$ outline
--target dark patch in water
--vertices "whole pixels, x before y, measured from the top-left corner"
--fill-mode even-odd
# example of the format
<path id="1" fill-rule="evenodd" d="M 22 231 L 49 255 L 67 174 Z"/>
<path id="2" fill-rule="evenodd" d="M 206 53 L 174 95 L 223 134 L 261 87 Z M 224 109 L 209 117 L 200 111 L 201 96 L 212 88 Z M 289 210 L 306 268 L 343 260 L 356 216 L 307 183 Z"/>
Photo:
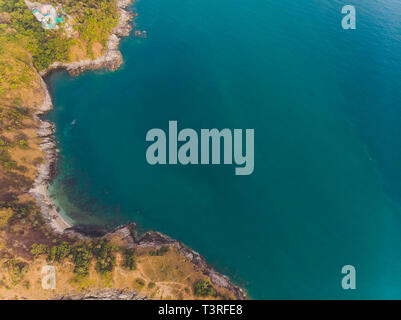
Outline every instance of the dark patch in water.
<path id="1" fill-rule="evenodd" d="M 69 230 L 77 232 L 90 237 L 101 237 L 108 233 L 110 230 L 103 226 L 91 225 L 84 225 L 80 224 L 82 225 L 76 225 L 68 229 Z"/>

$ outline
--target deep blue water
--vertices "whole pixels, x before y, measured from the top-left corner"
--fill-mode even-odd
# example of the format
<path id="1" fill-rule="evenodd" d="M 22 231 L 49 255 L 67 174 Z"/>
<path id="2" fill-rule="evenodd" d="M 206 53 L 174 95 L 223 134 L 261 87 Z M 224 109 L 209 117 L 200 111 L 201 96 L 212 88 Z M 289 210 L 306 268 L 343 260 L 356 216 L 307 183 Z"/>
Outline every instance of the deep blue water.
<path id="1" fill-rule="evenodd" d="M 142 0 L 136 3 L 138 28 L 148 30 L 148 39 L 126 38 L 120 46 L 126 63 L 116 72 L 90 72 L 73 79 L 65 73 L 53 74 L 50 81 L 55 107 L 49 118 L 56 123 L 60 151 L 59 173 L 51 188 L 60 206 L 74 222 L 112 226 L 129 221 L 138 221 L 143 229 L 156 229 L 182 241 L 201 253 L 218 270 L 228 275 L 247 289 L 252 298 L 401 298 L 401 107 L 400 75 L 401 71 L 401 3 L 397 1 L 354 0 L 357 11 L 357 30 L 344 31 L 341 27 L 341 9 L 348 1 L 318 0 L 301 1 L 239 0 Z M 179 128 L 232 128 L 255 128 L 255 172 L 249 176 L 234 176 L 234 166 L 150 166 L 146 161 L 146 134 L 149 129 L 162 128 L 167 131 L 169 120 L 177 120 Z M 341 288 L 341 266 L 353 264 L 357 272 L 357 290 L 347 292 Z"/>

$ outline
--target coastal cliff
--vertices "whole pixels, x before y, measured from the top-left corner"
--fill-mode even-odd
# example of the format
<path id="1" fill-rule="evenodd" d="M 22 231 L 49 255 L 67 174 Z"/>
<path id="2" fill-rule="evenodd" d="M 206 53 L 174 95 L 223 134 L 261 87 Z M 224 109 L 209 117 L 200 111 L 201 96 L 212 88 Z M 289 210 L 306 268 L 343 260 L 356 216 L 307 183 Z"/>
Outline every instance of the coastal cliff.
<path id="1" fill-rule="evenodd" d="M 24 76 L 20 86 L 13 86 L 8 90 L 0 90 L 0 99 L 6 107 L 6 118 L 0 120 L 1 147 L 6 149 L 0 149 L 0 179 L 4 188 L 0 190 L 0 257 L 3 268 L 0 284 L 0 298 L 33 299 L 202 299 L 246 299 L 246 295 L 242 289 L 235 285 L 225 276 L 213 270 L 198 253 L 188 248 L 180 242 L 158 232 L 149 231 L 139 237 L 134 223 L 116 228 L 114 231 L 93 237 L 77 226 L 73 226 L 60 215 L 47 191 L 47 187 L 54 174 L 57 163 L 56 142 L 54 138 L 55 125 L 40 117 L 54 107 L 44 78 L 53 71 L 63 69 L 75 77 L 86 70 L 107 69 L 112 71 L 118 69 L 124 61 L 118 47 L 121 38 L 130 34 L 133 14 L 125 9 L 133 0 L 104 0 L 111 11 L 116 13 L 117 21 L 104 41 L 106 47 L 101 51 L 92 49 L 101 48 L 103 40 L 99 38 L 86 39 L 83 35 L 85 28 L 79 28 L 80 33 L 75 32 L 74 42 L 65 37 L 63 44 L 68 42 L 72 58 L 63 57 L 62 61 L 45 62 L 47 58 L 35 58 L 35 52 L 27 54 L 21 69 L 29 73 L 30 77 Z M 50 291 L 42 290 L 40 268 L 48 263 L 57 269 L 57 289 Z M 8 37 L 5 42 L 9 47 L 25 53 L 21 42 L 10 42 Z M 0 19 L 12 24 L 9 13 L 0 11 Z M 26 8 L 22 8 L 22 0 L 15 0 L 20 11 L 27 16 Z M 18 112 L 18 122 L 12 116 L 15 108 Z M 5 58 L 5 63 L 14 62 L 10 56 Z M 6 88 L 9 82 L 3 81 L 1 89 Z M 16 102 L 28 108 L 15 107 Z M 112 25 L 114 21 L 107 21 L 107 26 Z M 7 33 L 15 32 L 12 26 Z M 85 5 L 85 0 L 78 1 Z M 61 0 L 67 4 L 69 0 Z M 55 35 L 63 37 L 62 33 Z"/>

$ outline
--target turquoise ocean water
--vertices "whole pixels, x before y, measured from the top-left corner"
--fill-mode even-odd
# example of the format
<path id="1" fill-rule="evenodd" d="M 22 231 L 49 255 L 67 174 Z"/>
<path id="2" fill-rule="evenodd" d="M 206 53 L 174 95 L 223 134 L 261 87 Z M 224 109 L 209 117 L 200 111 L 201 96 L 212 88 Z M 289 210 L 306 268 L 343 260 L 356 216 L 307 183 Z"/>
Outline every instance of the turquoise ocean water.
<path id="1" fill-rule="evenodd" d="M 341 27 L 341 9 L 348 1 L 318 0 L 283 1 L 260 0 L 141 0 L 133 7 L 140 13 L 136 21 L 138 28 L 148 30 L 148 39 L 126 38 L 120 46 L 126 63 L 116 72 L 89 72 L 73 79 L 63 72 L 53 74 L 49 80 L 55 108 L 47 117 L 56 123 L 59 153 L 58 174 L 51 187 L 58 204 L 75 223 L 114 226 L 129 221 L 138 221 L 142 229 L 156 229 L 182 241 L 199 252 L 216 268 L 247 289 L 251 298 L 345 298 L 401 298 L 401 79 L 401 3 L 397 1 L 353 0 L 357 10 L 357 31 L 344 31 Z M 234 166 L 149 166 L 146 161 L 146 132 L 153 128 L 168 129 L 168 120 L 177 120 L 179 128 L 232 128 L 255 128 L 255 172 L 250 176 L 234 176 Z M 357 272 L 357 290 L 346 291 L 341 288 L 341 266 L 353 264 Z"/>

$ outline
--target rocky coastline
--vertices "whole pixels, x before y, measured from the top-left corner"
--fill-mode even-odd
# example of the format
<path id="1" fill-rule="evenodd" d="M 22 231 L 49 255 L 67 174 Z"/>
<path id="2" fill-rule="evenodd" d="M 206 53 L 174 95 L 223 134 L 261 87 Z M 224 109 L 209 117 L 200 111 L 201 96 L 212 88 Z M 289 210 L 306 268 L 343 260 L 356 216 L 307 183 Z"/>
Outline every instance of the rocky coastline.
<path id="1" fill-rule="evenodd" d="M 57 210 L 53 203 L 47 190 L 48 184 L 53 177 L 57 159 L 56 142 L 54 138 L 55 126 L 50 122 L 42 119 L 41 116 L 53 108 L 51 97 L 44 79 L 53 71 L 62 69 L 67 71 L 71 76 L 76 76 L 85 71 L 99 69 L 117 70 L 123 62 L 123 58 L 119 49 L 120 38 L 129 35 L 132 29 L 131 22 L 134 14 L 124 9 L 131 4 L 134 0 L 116 0 L 119 18 L 119 25 L 112 32 L 109 38 L 105 55 L 94 60 L 87 60 L 69 63 L 55 62 L 46 69 L 40 72 L 42 88 L 45 96 L 44 102 L 37 110 L 35 117 L 39 124 L 37 134 L 42 140 L 40 147 L 44 153 L 45 161 L 38 167 L 38 175 L 34 182 L 33 188 L 29 191 L 38 204 L 45 219 L 54 232 L 62 234 L 70 234 L 82 239 L 94 237 L 84 232 L 64 219 Z M 196 266 L 198 270 L 209 277 L 212 283 L 221 286 L 234 293 L 235 297 L 240 300 L 247 299 L 246 293 L 239 287 L 233 284 L 229 278 L 215 271 L 200 254 L 187 247 L 182 243 L 156 231 L 149 231 L 138 237 L 136 224 L 132 223 L 117 228 L 111 232 L 103 235 L 103 237 L 119 236 L 128 248 L 147 247 L 160 248 L 164 246 L 174 247 Z M 94 299 L 113 300 L 136 300 L 145 298 L 132 291 L 128 292 L 110 289 L 101 291 L 81 293 L 76 295 L 61 296 L 57 299 L 75 299 L 90 300 Z"/>
<path id="2" fill-rule="evenodd" d="M 200 272 L 209 277 L 212 283 L 228 290 L 234 293 L 236 299 L 241 300 L 247 299 L 247 296 L 243 289 L 233 284 L 228 277 L 215 271 L 199 253 L 189 248 L 179 241 L 171 238 L 168 236 L 156 231 L 149 231 L 138 237 L 136 223 L 132 223 L 118 227 L 111 232 L 105 235 L 105 237 L 112 236 L 117 236 L 124 241 L 126 248 L 143 248 L 150 247 L 159 249 L 163 246 L 174 247 L 177 251 L 185 256 Z"/>
<path id="3" fill-rule="evenodd" d="M 131 223 L 119 227 L 108 233 L 103 236 L 104 238 L 113 237 L 117 237 L 124 243 L 124 247 L 131 249 L 146 248 L 159 249 L 164 246 L 175 249 L 189 260 L 195 267 L 198 271 L 209 277 L 212 283 L 226 289 L 234 294 L 237 300 L 244 300 L 248 299 L 246 294 L 243 289 L 233 284 L 228 277 L 215 271 L 205 260 L 200 254 L 184 245 L 183 243 L 159 232 L 153 231 L 149 231 L 138 237 L 136 223 Z M 71 300 L 96 300 L 100 299 L 109 300 L 143 300 L 147 298 L 132 290 L 122 290 L 109 289 L 105 290 L 89 291 L 60 296 L 56 299 Z M 68 228 L 65 233 L 72 232 Z M 77 231 L 72 231 L 76 233 Z"/>
<path id="4" fill-rule="evenodd" d="M 105 289 L 103 290 L 99 290 L 95 292 L 72 293 L 67 295 L 63 295 L 57 296 L 57 300 L 146 300 L 146 297 L 141 296 L 137 292 L 129 290 L 129 291 L 125 290 L 109 289 Z"/>
<path id="5" fill-rule="evenodd" d="M 123 62 L 122 54 L 119 50 L 120 37 L 127 37 L 132 29 L 131 24 L 133 13 L 124 9 L 135 1 L 133 0 L 116 0 L 119 19 L 119 25 L 113 29 L 108 41 L 106 52 L 100 57 L 94 60 L 86 60 L 68 63 L 56 62 L 40 72 L 40 79 L 41 85 L 44 95 L 44 102 L 37 109 L 35 116 L 36 121 L 39 123 L 37 134 L 42 140 L 40 147 L 44 154 L 45 162 L 38 167 L 38 174 L 30 193 L 37 202 L 45 218 L 54 232 L 58 233 L 62 233 L 67 229 L 73 226 L 63 218 L 57 210 L 53 203 L 47 190 L 48 183 L 52 179 L 57 159 L 56 143 L 54 139 L 54 134 L 55 128 L 52 123 L 41 118 L 42 115 L 52 110 L 53 106 L 51 97 L 46 83 L 44 78 L 54 71 L 59 70 L 66 70 L 71 76 L 76 76 L 87 70 L 106 69 L 113 71 L 118 69 Z M 86 237 L 78 232 L 76 233 L 80 238 Z"/>
<path id="6" fill-rule="evenodd" d="M 119 22 L 118 26 L 113 29 L 109 37 L 106 50 L 104 55 L 93 60 L 89 59 L 70 63 L 56 62 L 52 64 L 47 68 L 41 71 L 40 75 L 45 78 L 50 72 L 62 69 L 67 71 L 71 76 L 76 76 L 87 70 L 106 69 L 113 71 L 117 70 L 123 62 L 122 54 L 119 50 L 119 46 L 121 37 L 128 37 L 132 29 L 131 22 L 134 16 L 132 12 L 126 10 L 127 7 L 135 1 L 133 0 L 116 0 Z"/>

